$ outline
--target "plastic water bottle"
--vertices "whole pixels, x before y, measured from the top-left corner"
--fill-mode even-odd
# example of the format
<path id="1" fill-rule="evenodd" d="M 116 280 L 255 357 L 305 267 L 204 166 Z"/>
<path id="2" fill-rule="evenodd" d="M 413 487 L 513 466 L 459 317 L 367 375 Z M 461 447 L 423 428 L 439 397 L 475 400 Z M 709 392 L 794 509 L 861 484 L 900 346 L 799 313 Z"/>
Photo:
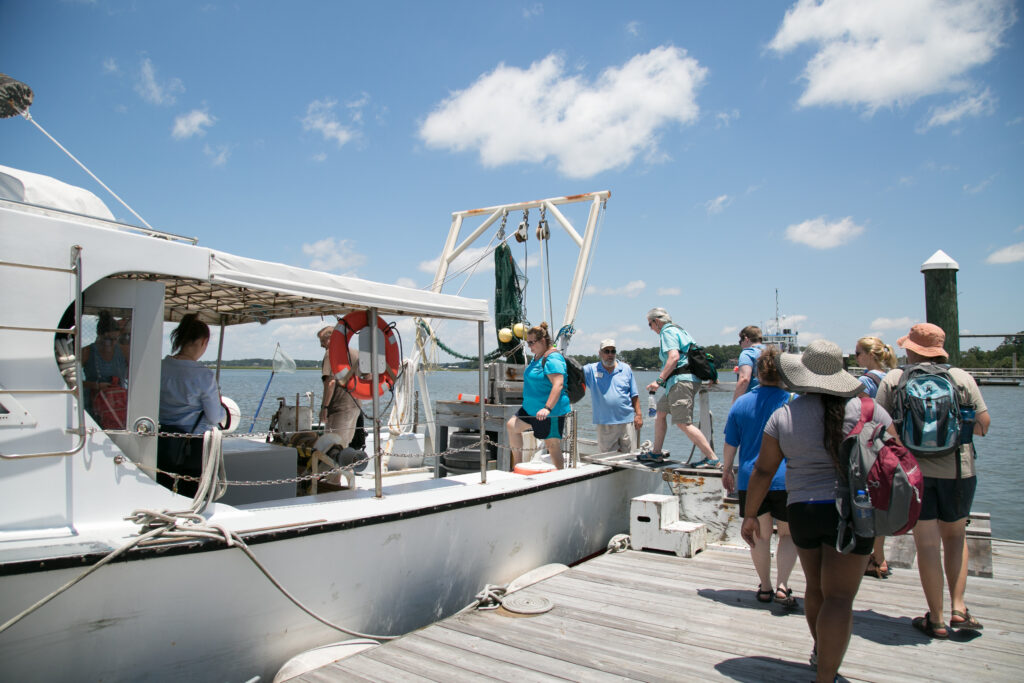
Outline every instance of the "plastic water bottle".
<path id="1" fill-rule="evenodd" d="M 854 524 L 854 528 L 856 536 L 869 537 L 874 537 L 873 516 L 873 509 L 870 498 L 865 490 L 858 490 L 853 500 Z"/>
<path id="2" fill-rule="evenodd" d="M 648 416 L 653 419 L 656 415 L 657 409 L 655 397 L 655 391 L 650 391 L 648 399 Z"/>

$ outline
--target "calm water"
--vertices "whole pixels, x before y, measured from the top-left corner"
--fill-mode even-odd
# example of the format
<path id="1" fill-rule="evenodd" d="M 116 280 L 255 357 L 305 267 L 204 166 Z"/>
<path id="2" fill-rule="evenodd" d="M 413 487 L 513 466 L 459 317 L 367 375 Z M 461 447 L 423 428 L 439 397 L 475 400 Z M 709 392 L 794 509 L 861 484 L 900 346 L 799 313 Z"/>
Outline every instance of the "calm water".
<path id="1" fill-rule="evenodd" d="M 993 536 L 1024 540 L 1024 517 L 1017 513 L 1015 504 L 1024 485 L 1024 404 L 1024 387 L 985 386 L 981 388 L 992 418 L 992 426 L 986 438 L 976 437 L 979 481 L 973 509 L 991 513 Z M 274 375 L 256 426 L 257 431 L 265 430 L 278 404 L 277 397 L 285 396 L 292 405 L 298 392 L 303 406 L 307 404 L 306 392 L 314 392 L 315 409 L 319 410 L 321 393 L 319 373 L 315 371 L 298 371 L 290 375 Z M 268 371 L 246 370 L 223 370 L 221 376 L 222 392 L 237 401 L 244 416 L 241 431 L 247 430 L 270 375 Z M 475 372 L 440 371 L 428 374 L 428 382 L 432 400 L 454 400 L 459 392 L 476 393 L 478 380 Z M 723 373 L 720 390 L 711 392 L 710 401 L 714 424 L 714 449 L 722 457 L 724 422 L 731 402 L 733 373 Z M 693 445 L 671 423 L 664 447 L 673 453 L 673 459 L 686 459 Z M 582 434 L 595 439 L 589 400 L 585 398 L 577 406 Z M 641 392 L 641 403 L 646 415 L 646 397 L 643 387 L 657 376 L 654 372 L 636 372 Z M 641 439 L 653 439 L 653 425 L 648 421 L 641 432 Z"/>

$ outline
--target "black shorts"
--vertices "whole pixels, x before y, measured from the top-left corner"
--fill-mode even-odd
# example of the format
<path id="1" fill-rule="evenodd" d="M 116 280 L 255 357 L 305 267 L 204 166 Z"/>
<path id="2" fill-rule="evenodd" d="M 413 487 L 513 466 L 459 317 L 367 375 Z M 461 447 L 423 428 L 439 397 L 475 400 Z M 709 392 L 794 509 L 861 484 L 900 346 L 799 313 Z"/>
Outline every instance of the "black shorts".
<path id="1" fill-rule="evenodd" d="M 561 439 L 564 432 L 565 415 L 559 416 L 550 416 L 546 419 L 542 420 L 530 415 L 521 407 L 516 415 L 517 419 L 531 425 L 535 438 L 543 440 L 550 439 Z"/>
<path id="2" fill-rule="evenodd" d="M 942 479 L 930 477 L 924 477 L 922 507 L 919 520 L 932 520 L 937 519 L 944 522 L 955 522 L 967 517 L 972 506 L 977 484 L 977 477 L 957 479 Z M 959 484 L 959 500 L 956 492 Z"/>
<path id="3" fill-rule="evenodd" d="M 799 548 L 813 550 L 823 546 L 835 548 L 837 541 L 839 518 L 837 509 L 834 501 L 810 503 L 793 503 L 788 506 L 790 530 L 795 545 Z M 868 555 L 872 552 L 874 539 L 857 536 L 852 554 Z"/>
<path id="4" fill-rule="evenodd" d="M 757 512 L 757 516 L 770 513 L 775 520 L 788 523 L 787 496 L 786 490 L 769 490 Z M 746 500 L 747 490 L 738 490 L 740 516 L 745 518 Z"/>

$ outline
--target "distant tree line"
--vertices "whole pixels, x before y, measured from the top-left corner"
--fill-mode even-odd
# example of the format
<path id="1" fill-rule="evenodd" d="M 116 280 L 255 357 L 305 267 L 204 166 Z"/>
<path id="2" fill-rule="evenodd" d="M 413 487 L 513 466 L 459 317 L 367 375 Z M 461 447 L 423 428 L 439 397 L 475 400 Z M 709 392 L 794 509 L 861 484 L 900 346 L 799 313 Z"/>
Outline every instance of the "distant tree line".
<path id="1" fill-rule="evenodd" d="M 246 359 L 226 360 L 221 360 L 221 366 L 225 368 L 272 368 L 273 364 L 273 359 L 253 358 Z M 320 368 L 323 360 L 294 360 L 297 368 Z M 203 364 L 210 367 L 216 367 L 216 361 L 203 361 Z"/>
<path id="2" fill-rule="evenodd" d="M 994 349 L 990 351 L 984 351 L 976 346 L 961 351 L 961 367 L 968 368 L 1012 368 L 1016 359 L 1017 368 L 1024 362 L 1024 336 L 1004 337 L 1003 341 Z M 1020 333 L 1024 335 L 1024 330 Z"/>
<path id="3" fill-rule="evenodd" d="M 1018 368 L 1024 364 L 1024 330 L 1019 337 L 1007 337 L 992 351 L 984 351 L 975 346 L 961 352 L 961 368 L 1013 368 L 1015 354 Z M 617 357 L 635 369 L 657 370 L 663 366 L 658 357 L 659 346 L 652 347 L 618 351 Z M 737 362 L 741 351 L 740 345 L 715 345 L 705 346 L 705 351 L 714 358 L 716 365 L 719 369 L 731 370 Z M 222 361 L 222 367 L 272 368 L 272 359 L 248 358 L 250 359 L 226 360 Z M 454 369 L 477 369 L 477 361 L 461 361 L 442 364 L 438 367 Z M 295 360 L 297 368 L 320 368 L 322 360 Z M 588 364 L 599 360 L 598 355 L 569 354 L 582 364 Z M 852 366 L 857 363 L 851 354 L 848 364 Z M 206 366 L 216 366 L 215 361 L 205 361 Z"/>

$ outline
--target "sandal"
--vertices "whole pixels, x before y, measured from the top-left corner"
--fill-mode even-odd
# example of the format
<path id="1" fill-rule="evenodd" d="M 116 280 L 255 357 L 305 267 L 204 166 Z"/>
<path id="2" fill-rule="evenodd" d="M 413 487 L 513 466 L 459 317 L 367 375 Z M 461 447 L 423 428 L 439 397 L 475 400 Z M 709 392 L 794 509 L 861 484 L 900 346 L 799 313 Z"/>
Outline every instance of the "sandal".
<path id="1" fill-rule="evenodd" d="M 660 453 L 648 452 L 642 452 L 636 456 L 636 460 L 642 463 L 661 463 L 667 461 L 670 452 L 664 451 Z"/>
<path id="2" fill-rule="evenodd" d="M 952 610 L 951 617 L 950 626 L 955 629 L 973 631 L 979 631 L 983 629 L 982 623 L 975 618 L 971 614 L 967 608 L 962 612 L 958 610 Z M 960 621 L 953 621 L 955 617 L 959 617 Z"/>
<path id="3" fill-rule="evenodd" d="M 871 554 L 863 576 L 868 576 L 880 579 L 886 579 L 891 573 L 887 566 L 887 562 L 883 561 L 880 565 L 873 554 Z"/>
<path id="4" fill-rule="evenodd" d="M 705 459 L 691 466 L 692 468 L 697 469 L 719 469 L 721 466 L 721 461 L 718 459 L 710 460 L 712 459 Z"/>
<path id="5" fill-rule="evenodd" d="M 912 626 L 926 635 L 932 638 L 941 639 L 945 639 L 949 638 L 949 630 L 945 623 L 941 622 L 931 622 L 930 617 L 930 613 L 926 613 L 923 617 L 917 617 L 912 620 Z"/>
<path id="6" fill-rule="evenodd" d="M 780 584 L 775 593 L 774 597 L 774 601 L 780 604 L 787 609 L 793 609 L 797 607 L 798 603 L 797 598 L 792 595 L 792 588 L 785 588 Z"/>
<path id="7" fill-rule="evenodd" d="M 772 602 L 773 598 L 773 592 L 769 589 L 763 589 L 760 584 L 756 593 L 756 599 L 760 602 L 764 603 L 768 603 Z"/>

